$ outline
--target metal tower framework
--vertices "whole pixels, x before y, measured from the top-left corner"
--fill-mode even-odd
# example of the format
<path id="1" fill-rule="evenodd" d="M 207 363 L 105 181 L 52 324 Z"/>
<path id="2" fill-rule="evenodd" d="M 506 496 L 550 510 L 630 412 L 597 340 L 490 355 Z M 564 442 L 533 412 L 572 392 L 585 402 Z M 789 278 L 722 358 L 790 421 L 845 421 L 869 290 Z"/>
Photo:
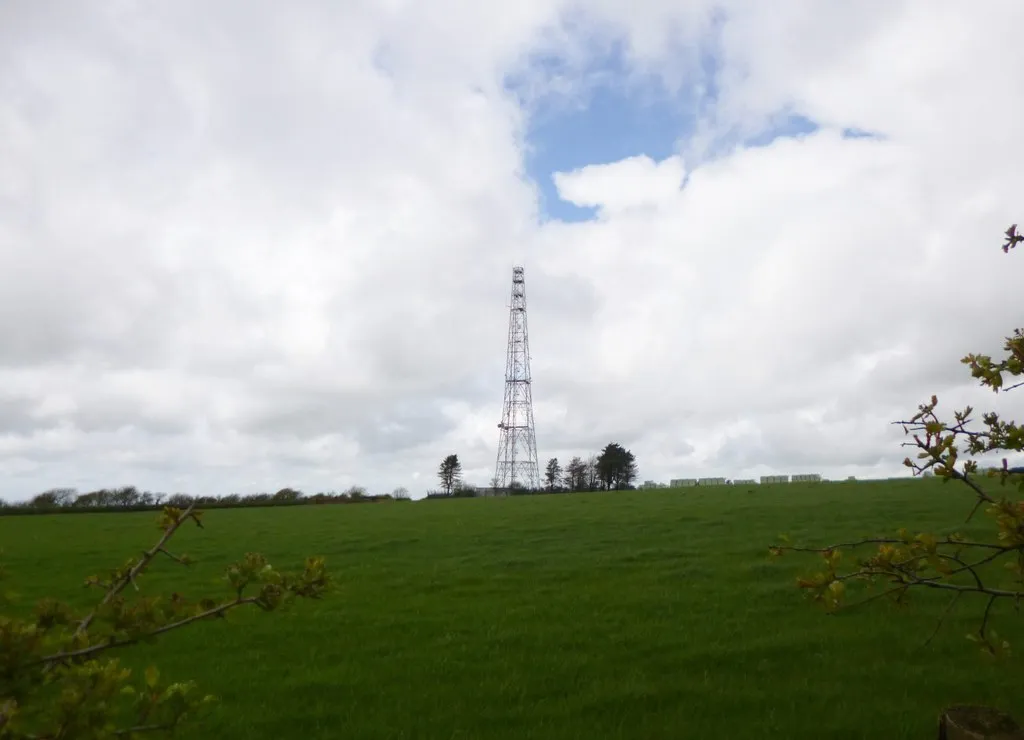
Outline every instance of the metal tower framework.
<path id="1" fill-rule="evenodd" d="M 516 487 L 535 489 L 540 488 L 540 479 L 533 412 L 524 269 L 516 265 L 513 269 L 503 410 L 501 422 L 497 425 L 500 431 L 495 478 L 495 488 L 506 490 Z"/>

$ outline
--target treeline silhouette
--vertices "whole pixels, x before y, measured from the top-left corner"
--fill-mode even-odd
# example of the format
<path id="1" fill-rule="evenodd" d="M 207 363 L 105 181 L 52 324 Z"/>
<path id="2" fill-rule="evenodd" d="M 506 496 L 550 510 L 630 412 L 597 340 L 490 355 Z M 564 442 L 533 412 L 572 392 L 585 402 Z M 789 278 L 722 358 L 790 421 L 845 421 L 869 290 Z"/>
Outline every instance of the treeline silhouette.
<path id="1" fill-rule="evenodd" d="M 133 485 L 81 493 L 73 488 L 53 488 L 38 494 L 25 502 L 10 503 L 0 499 L 0 516 L 37 514 L 150 511 L 172 506 L 184 509 L 192 504 L 204 508 L 226 508 L 367 503 L 411 499 L 407 488 L 400 487 L 387 494 L 370 495 L 362 486 L 353 486 L 342 492 L 324 492 L 308 495 L 299 490 L 287 487 L 276 492 L 243 495 L 235 493 L 221 496 L 194 496 L 183 493 L 170 494 L 140 490 Z M 634 454 L 617 443 L 608 443 L 600 453 L 586 461 L 574 456 L 563 468 L 556 457 L 547 462 L 544 488 L 526 487 L 514 482 L 498 491 L 496 478 L 489 489 L 463 485 L 461 464 L 456 454 L 446 455 L 437 472 L 443 489 L 427 491 L 426 500 L 501 495 L 541 495 L 560 492 L 580 492 L 602 490 L 633 490 L 638 468 Z"/>
<path id="2" fill-rule="evenodd" d="M 39 494 L 24 502 L 11 503 L 0 500 L 0 516 L 16 515 L 71 513 L 96 513 L 154 511 L 168 505 L 183 508 L 193 503 L 202 508 L 230 508 L 369 503 L 384 501 L 409 500 L 408 491 L 400 488 L 390 494 L 370 495 L 362 487 L 354 486 L 342 492 L 324 492 L 308 495 L 296 489 L 284 488 L 275 493 L 235 494 L 220 496 L 194 496 L 183 493 L 168 494 L 140 490 L 133 485 L 117 488 L 105 489 L 79 494 L 76 489 L 66 488 L 51 489 Z"/>
<path id="3" fill-rule="evenodd" d="M 81 494 L 70 488 L 50 489 L 22 502 L 6 502 L 0 498 L 0 516 L 55 514 L 132 512 L 159 511 L 166 505 L 184 509 L 193 503 L 198 507 L 206 509 L 371 503 L 389 501 L 412 501 L 407 489 L 399 488 L 388 494 L 370 494 L 361 486 L 354 486 L 342 492 L 322 492 L 308 495 L 296 489 L 284 488 L 275 493 L 233 494 L 218 496 L 195 496 L 183 493 L 168 494 L 140 490 L 132 485 L 118 488 L 103 489 Z M 478 489 L 470 487 L 456 487 L 450 493 L 434 490 L 428 491 L 422 500 L 465 498 L 499 495 L 546 495 L 572 491 L 566 487 L 528 488 L 514 484 L 509 489 L 497 492 L 492 489 Z M 597 491 L 602 490 L 599 484 L 592 487 L 583 487 L 571 492 Z"/>

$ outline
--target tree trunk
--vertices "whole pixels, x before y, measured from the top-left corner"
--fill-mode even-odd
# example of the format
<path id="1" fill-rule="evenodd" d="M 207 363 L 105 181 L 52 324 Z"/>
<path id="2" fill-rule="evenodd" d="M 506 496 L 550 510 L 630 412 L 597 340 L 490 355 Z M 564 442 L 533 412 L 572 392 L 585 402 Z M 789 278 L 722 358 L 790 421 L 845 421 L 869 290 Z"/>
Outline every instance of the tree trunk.
<path id="1" fill-rule="evenodd" d="M 1024 740 L 1024 731 L 1008 713 L 990 707 L 967 705 L 949 707 L 940 717 L 938 740 Z"/>

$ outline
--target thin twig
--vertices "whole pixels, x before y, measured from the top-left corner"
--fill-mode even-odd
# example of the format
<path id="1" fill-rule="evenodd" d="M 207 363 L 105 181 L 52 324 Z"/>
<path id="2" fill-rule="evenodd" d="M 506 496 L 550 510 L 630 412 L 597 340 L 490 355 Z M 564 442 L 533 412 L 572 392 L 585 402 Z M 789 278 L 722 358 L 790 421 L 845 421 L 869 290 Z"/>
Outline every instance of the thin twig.
<path id="1" fill-rule="evenodd" d="M 840 606 L 836 611 L 848 611 L 856 607 L 862 606 L 900 591 L 905 591 L 911 586 L 908 584 L 902 584 L 885 591 L 877 593 L 859 601 Z"/>
<path id="2" fill-rule="evenodd" d="M 119 736 L 128 735 L 133 733 L 148 732 L 173 729 L 176 725 L 176 723 L 168 723 L 164 724 L 159 724 L 141 725 L 114 731 L 114 735 Z"/>
<path id="3" fill-rule="evenodd" d="M 867 544 L 903 544 L 904 540 L 893 538 L 871 538 L 853 542 L 835 544 L 827 547 L 816 548 L 781 545 L 776 547 L 780 550 L 799 552 L 823 553 L 835 550 L 852 548 Z"/>
<path id="4" fill-rule="evenodd" d="M 979 497 L 975 505 L 967 517 L 964 523 L 969 523 L 977 511 L 985 501 Z"/>
<path id="5" fill-rule="evenodd" d="M 158 550 L 173 560 L 183 565 L 187 565 L 189 563 L 181 557 L 175 555 L 162 547 Z"/>
<path id="6" fill-rule="evenodd" d="M 991 609 L 996 599 L 996 595 L 994 594 L 990 596 L 983 617 L 983 621 L 979 632 L 980 636 L 984 637 L 984 634 L 990 614 Z"/>
<path id="7" fill-rule="evenodd" d="M 965 474 L 953 468 L 950 471 L 951 477 L 964 483 L 973 490 L 975 491 L 980 498 L 989 503 L 996 503 L 995 499 L 990 496 L 979 486 Z"/>
<path id="8" fill-rule="evenodd" d="M 970 570 L 981 586 L 980 579 L 975 571 L 975 569 L 996 559 L 1004 555 L 1013 553 L 1024 549 L 1024 545 L 1019 546 L 1002 548 L 998 551 L 972 564 L 967 564 L 957 557 L 945 555 L 942 556 L 963 564 L 962 568 L 955 570 L 943 577 L 946 577 L 957 574 L 966 570 Z"/>
<path id="9" fill-rule="evenodd" d="M 817 548 L 786 545 L 773 546 L 778 550 L 785 551 L 820 553 L 843 549 L 850 549 L 867 544 L 907 544 L 905 540 L 897 538 L 871 538 L 858 541 L 835 544 L 830 546 Z M 978 548 L 995 549 L 1002 551 L 1008 550 L 1005 546 L 991 543 L 955 540 L 948 537 L 944 540 L 938 541 L 937 545 L 949 545 L 966 548 L 974 547 Z"/>
<path id="10" fill-rule="evenodd" d="M 941 614 L 935 628 L 929 637 L 925 641 L 921 647 L 927 647 L 938 633 L 946 617 L 963 594 L 962 592 L 957 592 Z"/>
<path id="11" fill-rule="evenodd" d="M 971 566 L 957 556 L 943 556 L 952 561 L 959 563 L 962 567 L 953 571 L 945 575 L 948 577 L 959 573 L 968 570 L 979 588 L 983 588 L 983 583 L 980 577 L 974 569 L 976 566 Z"/>
<path id="12" fill-rule="evenodd" d="M 980 593 L 988 595 L 991 597 L 1018 598 L 1020 596 L 1020 592 L 997 589 L 987 587 L 967 586 L 946 583 L 935 581 L 916 579 L 912 585 L 919 585 L 931 588 L 942 590 L 958 591 L 968 593 Z"/>
<path id="13" fill-rule="evenodd" d="M 993 652 L 992 647 L 988 641 L 986 634 L 985 634 L 992 606 L 996 599 L 996 595 L 991 595 L 985 609 L 982 622 L 978 632 L 979 636 L 989 648 L 989 652 Z"/>

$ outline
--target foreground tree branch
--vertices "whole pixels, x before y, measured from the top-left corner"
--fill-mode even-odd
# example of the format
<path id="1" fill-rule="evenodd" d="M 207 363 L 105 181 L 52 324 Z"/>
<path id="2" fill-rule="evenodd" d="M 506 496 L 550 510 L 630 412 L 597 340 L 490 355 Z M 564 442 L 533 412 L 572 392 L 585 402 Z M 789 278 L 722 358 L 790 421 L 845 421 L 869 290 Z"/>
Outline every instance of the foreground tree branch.
<path id="1" fill-rule="evenodd" d="M 131 671 L 120 667 L 118 659 L 106 657 L 108 651 L 155 640 L 161 635 L 207 619 L 222 619 L 233 609 L 251 604 L 264 611 L 274 611 L 296 598 L 320 598 L 329 590 L 330 580 L 322 557 L 308 557 L 301 572 L 290 574 L 276 571 L 261 554 L 250 553 L 226 569 L 225 578 L 233 596 L 220 602 L 209 597 L 190 602 L 176 592 L 165 598 L 154 596 L 125 599 L 129 584 L 139 593 L 138 580 L 161 553 L 176 564 L 189 565 L 189 556 L 172 554 L 166 544 L 186 521 L 192 520 L 202 528 L 201 514 L 192 504 L 185 509 L 166 506 L 157 521 L 162 533 L 157 542 L 140 556 L 113 570 L 105 580 L 91 575 L 85 585 L 102 587 L 104 593 L 94 608 L 80 616 L 62 602 L 47 598 L 37 603 L 33 619 L 20 620 L 0 615 L 0 740 L 87 740 L 173 732 L 184 720 L 196 717 L 214 698 L 198 694 L 195 682 L 162 683 L 155 665 L 145 670 L 142 685 L 133 685 Z"/>
<path id="2" fill-rule="evenodd" d="M 934 395 L 911 419 L 896 422 L 911 439 L 902 445 L 918 450 L 915 458 L 907 457 L 903 463 L 917 476 L 930 472 L 945 482 L 956 481 L 973 493 L 975 501 L 966 521 L 982 508 L 992 517 L 992 540 L 966 540 L 957 533 L 942 537 L 926 532 L 913 535 L 902 529 L 895 538 L 869 538 L 822 547 L 797 547 L 783 537 L 783 543 L 768 548 L 775 557 L 787 552 L 815 553 L 824 560 L 824 568 L 808 577 L 798 579 L 798 586 L 830 612 L 887 597 L 901 604 L 912 590 L 932 589 L 953 593 L 925 645 L 932 641 L 948 614 L 966 595 L 984 598 L 977 631 L 967 637 L 979 643 L 986 655 L 1008 654 L 1010 645 L 989 627 L 996 602 L 1010 602 L 1018 612 L 1024 588 L 1024 468 L 1011 468 L 1004 457 L 1001 466 L 981 472 L 976 458 L 991 453 L 1024 452 L 1024 428 L 1012 421 L 1002 420 L 996 412 L 982 414 L 980 427 L 974 420 L 972 407 L 953 412 L 951 421 L 943 421 L 937 412 L 939 400 Z M 1005 357 L 995 360 L 989 355 L 969 354 L 960 361 L 970 367 L 972 377 L 998 394 L 1024 386 L 1024 381 L 1011 381 L 1024 375 L 1024 329 L 1016 329 L 1004 344 Z M 845 584 L 859 582 L 887 586 L 883 592 L 849 602 Z M 1015 225 L 1007 229 L 1003 251 L 1007 253 L 1023 240 Z M 840 574 L 839 565 L 844 551 L 856 554 L 852 568 Z M 1001 574 L 991 569 L 1003 559 Z M 863 556 L 856 555 L 864 548 L 874 548 Z"/>
<path id="3" fill-rule="evenodd" d="M 199 620 L 220 616 L 232 609 L 247 604 L 254 604 L 258 602 L 258 597 L 245 597 L 230 601 L 196 614 L 165 625 L 136 637 L 117 639 L 97 643 L 81 649 L 56 653 L 39 659 L 23 668 L 27 668 L 40 663 L 48 664 L 61 663 L 86 658 L 97 653 L 116 648 L 132 645 L 188 625 Z"/>
<path id="4" fill-rule="evenodd" d="M 184 522 L 190 519 L 194 521 L 198 527 L 202 527 L 200 519 L 201 513 L 194 511 L 195 505 L 193 502 L 184 512 L 167 506 L 159 522 L 164 532 L 155 545 L 143 553 L 142 557 L 136 562 L 116 571 L 103 598 L 95 610 L 84 617 L 76 630 L 76 634 L 82 634 L 86 632 L 96 615 L 97 611 L 105 606 L 116 597 L 130 584 L 138 590 L 136 579 L 149 565 L 159 552 L 164 551 L 164 546 Z"/>

